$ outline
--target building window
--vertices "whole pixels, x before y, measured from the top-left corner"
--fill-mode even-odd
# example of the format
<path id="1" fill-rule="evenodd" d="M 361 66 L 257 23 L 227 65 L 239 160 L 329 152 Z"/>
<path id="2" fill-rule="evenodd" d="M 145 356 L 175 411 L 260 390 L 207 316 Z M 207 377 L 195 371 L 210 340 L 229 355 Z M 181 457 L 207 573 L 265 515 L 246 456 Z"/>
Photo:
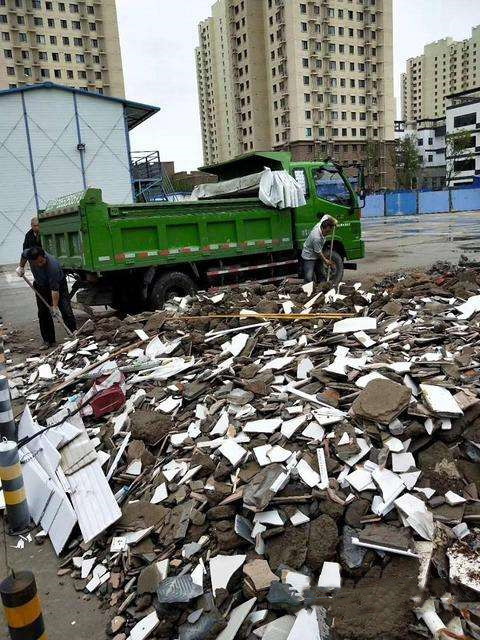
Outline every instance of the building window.
<path id="1" fill-rule="evenodd" d="M 63 19 L 61 20 L 60 21 L 61 27 L 62 29 L 66 29 L 68 28 L 67 21 Z"/>
<path id="2" fill-rule="evenodd" d="M 85 56 L 82 54 L 76 54 L 76 62 L 79 63 L 84 63 L 85 61 Z"/>
<path id="3" fill-rule="evenodd" d="M 305 119 L 309 119 L 310 121 L 311 117 L 311 111 L 307 110 L 306 112 L 305 110 Z"/>
<path id="4" fill-rule="evenodd" d="M 80 30 L 81 29 L 81 25 L 80 21 L 71 21 L 72 29 L 76 30 Z"/>
<path id="5" fill-rule="evenodd" d="M 97 80 L 101 80 L 102 78 L 102 73 L 97 71 L 95 73 L 95 77 Z"/>
<path id="6" fill-rule="evenodd" d="M 65 55 L 64 53 L 65 61 L 67 62 L 71 62 L 72 58 L 71 54 L 67 53 Z"/>
<path id="7" fill-rule="evenodd" d="M 59 2 L 58 5 L 58 10 L 61 12 L 65 12 L 65 3 L 63 2 Z"/>
<path id="8" fill-rule="evenodd" d="M 300 11 L 302 14 L 306 14 L 307 12 L 307 5 L 303 3 L 301 3 L 300 6 Z"/>
<path id="9" fill-rule="evenodd" d="M 49 28 L 53 28 L 55 27 L 55 23 L 54 19 L 48 18 L 47 20 L 47 24 Z"/>
<path id="10" fill-rule="evenodd" d="M 26 60 L 30 58 L 30 52 L 27 50 L 22 50 L 21 55 L 22 55 L 22 59 Z"/>
<path id="11" fill-rule="evenodd" d="M 26 67 L 24 69 L 24 76 L 29 77 L 31 76 L 31 69 Z"/>
<path id="12" fill-rule="evenodd" d="M 83 46 L 83 39 L 81 38 L 75 37 L 74 40 L 74 46 Z"/>
<path id="13" fill-rule="evenodd" d="M 462 115 L 454 117 L 454 128 L 457 128 L 466 126 L 475 125 L 476 123 L 476 115 L 475 113 L 472 113 L 468 114 Z"/>
<path id="14" fill-rule="evenodd" d="M 19 41 L 22 42 L 27 42 L 27 34 L 25 33 L 20 32 L 18 35 L 19 35 Z"/>
<path id="15" fill-rule="evenodd" d="M 36 42 L 39 44 L 45 44 L 46 42 L 45 36 L 37 34 L 36 37 Z"/>
<path id="16" fill-rule="evenodd" d="M 47 52 L 40 51 L 38 54 L 38 56 L 39 60 L 46 61 L 48 60 L 48 56 Z"/>
<path id="17" fill-rule="evenodd" d="M 87 13 L 93 15 L 94 13 L 94 7 L 91 5 L 87 5 Z"/>
<path id="18" fill-rule="evenodd" d="M 475 158 L 469 158 L 471 159 L 460 160 L 455 162 L 454 165 L 454 171 L 457 172 L 475 171 Z"/>
<path id="19" fill-rule="evenodd" d="M 74 77 L 73 70 L 67 70 L 67 78 L 69 79 L 73 79 Z"/>
<path id="20" fill-rule="evenodd" d="M 309 64 L 308 58 L 303 58 L 302 61 L 302 65 L 304 68 L 308 68 Z"/>
<path id="21" fill-rule="evenodd" d="M 60 79 L 62 77 L 61 70 L 57 69 L 56 70 L 55 68 L 54 73 L 55 78 Z"/>
<path id="22" fill-rule="evenodd" d="M 305 133 L 306 137 L 312 137 L 312 128 L 310 127 L 308 127 L 305 129 Z"/>
<path id="23" fill-rule="evenodd" d="M 52 59 L 53 61 L 57 61 L 58 63 L 59 59 L 59 53 L 57 52 L 53 52 L 52 55 Z"/>
<path id="24" fill-rule="evenodd" d="M 79 13 L 79 8 L 78 4 L 72 4 L 72 2 L 69 6 L 69 9 L 71 13 Z"/>
<path id="25" fill-rule="evenodd" d="M 41 0 L 31 0 L 32 8 L 35 9 L 41 9 Z"/>
<path id="26" fill-rule="evenodd" d="M 39 17 L 34 17 L 34 25 L 37 26 L 43 26 L 43 18 Z"/>
<path id="27" fill-rule="evenodd" d="M 12 50 L 8 49 L 6 50 L 4 50 L 4 57 L 7 58 L 11 58 L 13 57 Z"/>
<path id="28" fill-rule="evenodd" d="M 98 48 L 99 44 L 98 45 L 98 40 L 96 39 L 91 39 L 91 46 L 94 48 Z"/>
<path id="29" fill-rule="evenodd" d="M 56 45 L 57 43 L 57 37 L 55 36 L 51 36 L 49 37 L 50 43 L 51 44 Z"/>
<path id="30" fill-rule="evenodd" d="M 303 32 L 307 32 L 307 23 L 305 22 L 301 22 L 301 31 Z M 5 17 L 6 19 L 6 16 Z M 6 23 L 6 20 L 5 21 Z"/>
<path id="31" fill-rule="evenodd" d="M 17 16 L 17 24 L 22 25 L 26 24 L 25 23 L 25 17 L 23 16 Z"/>
<path id="32" fill-rule="evenodd" d="M 86 71 L 84 71 L 80 70 L 79 72 L 78 70 L 78 78 L 82 79 L 86 79 L 87 76 Z"/>
<path id="33" fill-rule="evenodd" d="M 6 24 L 8 22 L 7 15 L 0 15 L 0 23 Z"/>
<path id="34" fill-rule="evenodd" d="M 310 80 L 309 76 L 303 76 L 303 83 L 304 85 L 308 85 L 310 84 Z"/>
<path id="35" fill-rule="evenodd" d="M 40 71 L 40 74 L 42 78 L 48 78 L 50 77 L 50 73 L 49 69 L 43 69 L 43 67 Z"/>
<path id="36" fill-rule="evenodd" d="M 46 10 L 50 10 L 49 11 L 53 10 L 53 2 L 49 1 L 48 0 L 45 4 Z"/>
<path id="37" fill-rule="evenodd" d="M 89 22 L 89 30 L 92 31 L 96 31 L 96 23 L 94 22 Z"/>

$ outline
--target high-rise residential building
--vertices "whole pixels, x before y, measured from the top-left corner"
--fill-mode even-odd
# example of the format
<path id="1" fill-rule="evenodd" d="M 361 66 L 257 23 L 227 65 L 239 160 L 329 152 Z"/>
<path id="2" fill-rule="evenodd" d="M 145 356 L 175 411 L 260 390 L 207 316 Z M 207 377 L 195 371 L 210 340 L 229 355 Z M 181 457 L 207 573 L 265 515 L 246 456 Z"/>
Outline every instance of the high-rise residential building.
<path id="1" fill-rule="evenodd" d="M 472 29 L 472 37 L 461 41 L 455 41 L 450 37 L 425 45 L 423 55 L 407 60 L 407 71 L 401 75 L 401 94 L 402 120 L 413 121 L 430 118 L 444 117 L 446 112 L 447 97 L 451 94 L 476 88 L 480 85 L 480 25 Z"/>
<path id="2" fill-rule="evenodd" d="M 14 88 L 29 84 L 49 81 L 73 87 L 124 98 L 124 83 L 116 13 L 115 0 L 77 0 L 73 2 L 64 2 L 41 0 L 0 0 L 0 88 Z"/>
<path id="3" fill-rule="evenodd" d="M 392 36 L 392 0 L 320 0 L 304 2 L 296 0 L 219 0 L 212 6 L 212 16 L 199 24 L 199 45 L 196 50 L 199 98 L 205 164 L 216 163 L 253 150 L 290 149 L 295 159 L 316 159 L 330 155 L 342 161 L 361 160 L 369 144 L 377 148 L 380 162 L 379 175 L 385 179 L 386 142 L 394 139 L 393 55 Z"/>

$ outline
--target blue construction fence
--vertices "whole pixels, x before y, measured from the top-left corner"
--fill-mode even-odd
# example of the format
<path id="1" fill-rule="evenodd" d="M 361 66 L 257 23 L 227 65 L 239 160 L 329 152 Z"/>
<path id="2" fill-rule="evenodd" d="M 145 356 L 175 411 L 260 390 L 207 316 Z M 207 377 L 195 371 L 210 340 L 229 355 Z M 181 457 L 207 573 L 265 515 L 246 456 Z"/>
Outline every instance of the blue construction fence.
<path id="1" fill-rule="evenodd" d="M 439 191 L 398 191 L 367 195 L 365 207 L 362 211 L 362 217 L 367 218 L 393 216 L 414 215 L 434 213 L 444 213 L 480 210 L 480 188 L 467 189 L 458 188 Z"/>

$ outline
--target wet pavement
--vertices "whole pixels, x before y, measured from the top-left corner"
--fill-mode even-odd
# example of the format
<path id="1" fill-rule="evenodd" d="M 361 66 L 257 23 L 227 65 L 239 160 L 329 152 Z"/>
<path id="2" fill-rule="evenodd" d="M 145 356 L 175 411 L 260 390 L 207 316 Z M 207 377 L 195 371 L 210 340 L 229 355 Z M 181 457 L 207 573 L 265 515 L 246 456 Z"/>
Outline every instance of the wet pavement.
<path id="1" fill-rule="evenodd" d="M 440 260 L 457 263 L 461 255 L 466 255 L 472 260 L 480 260 L 480 211 L 475 212 L 432 214 L 416 216 L 404 216 L 363 219 L 363 234 L 366 246 L 366 258 L 358 262 L 357 276 L 386 273 L 404 269 L 429 266 L 434 262 Z"/>

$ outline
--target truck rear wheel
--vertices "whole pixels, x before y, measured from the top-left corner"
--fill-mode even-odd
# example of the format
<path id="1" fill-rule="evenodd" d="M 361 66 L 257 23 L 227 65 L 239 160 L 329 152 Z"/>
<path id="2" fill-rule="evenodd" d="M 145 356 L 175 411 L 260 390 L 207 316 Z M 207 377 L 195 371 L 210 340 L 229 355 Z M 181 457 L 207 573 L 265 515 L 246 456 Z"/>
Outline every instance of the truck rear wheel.
<path id="1" fill-rule="evenodd" d="M 182 297 L 188 295 L 192 295 L 196 292 L 197 287 L 193 279 L 187 275 L 181 272 L 169 272 L 160 276 L 156 281 L 152 289 L 150 296 L 150 305 L 152 309 L 162 309 L 164 305 L 169 299 L 177 296 Z"/>

